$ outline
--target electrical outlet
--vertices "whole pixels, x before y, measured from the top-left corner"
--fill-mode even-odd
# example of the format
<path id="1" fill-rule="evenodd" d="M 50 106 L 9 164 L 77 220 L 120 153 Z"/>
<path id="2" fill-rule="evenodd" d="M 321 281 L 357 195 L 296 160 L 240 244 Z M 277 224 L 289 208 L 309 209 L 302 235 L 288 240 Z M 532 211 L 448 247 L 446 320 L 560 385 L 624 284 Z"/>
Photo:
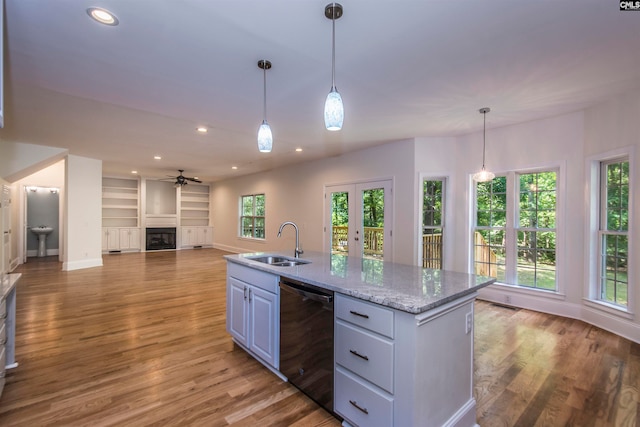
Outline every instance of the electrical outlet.
<path id="1" fill-rule="evenodd" d="M 507 304 L 511 304 L 511 296 L 509 295 L 505 295 L 505 303 Z"/>
<path id="2" fill-rule="evenodd" d="M 470 312 L 466 314 L 466 322 L 465 333 L 468 334 L 472 331 L 473 323 L 473 314 L 474 313 Z"/>

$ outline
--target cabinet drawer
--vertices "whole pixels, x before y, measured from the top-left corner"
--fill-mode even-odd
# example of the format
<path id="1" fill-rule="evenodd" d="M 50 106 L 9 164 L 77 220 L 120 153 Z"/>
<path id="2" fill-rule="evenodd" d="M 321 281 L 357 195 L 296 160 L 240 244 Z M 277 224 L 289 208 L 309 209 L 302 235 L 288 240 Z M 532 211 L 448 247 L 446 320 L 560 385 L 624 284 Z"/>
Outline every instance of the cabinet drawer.
<path id="1" fill-rule="evenodd" d="M 361 427 L 387 427 L 393 425 L 393 399 L 385 395 L 338 367 L 335 376 L 335 401 L 334 403 L 335 411 L 351 423 Z"/>
<path id="2" fill-rule="evenodd" d="M 392 310 L 370 303 L 341 295 L 336 294 L 335 303 L 335 309 L 336 317 L 393 339 L 394 323 L 394 314 Z"/>
<path id="3" fill-rule="evenodd" d="M 228 262 L 227 265 L 227 274 L 244 282 L 255 286 L 275 294 L 277 294 L 279 276 L 268 273 L 234 263 Z"/>
<path id="4" fill-rule="evenodd" d="M 387 391 L 393 394 L 393 343 L 363 330 L 358 329 L 341 321 L 336 322 L 335 350 L 337 363 Z"/>

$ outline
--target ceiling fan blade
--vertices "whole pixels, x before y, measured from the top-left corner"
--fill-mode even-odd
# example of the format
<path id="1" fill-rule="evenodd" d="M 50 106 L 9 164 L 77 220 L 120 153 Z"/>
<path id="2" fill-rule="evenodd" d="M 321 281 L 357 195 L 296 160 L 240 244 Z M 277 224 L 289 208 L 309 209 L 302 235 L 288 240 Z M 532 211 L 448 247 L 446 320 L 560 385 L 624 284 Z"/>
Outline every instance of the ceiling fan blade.
<path id="1" fill-rule="evenodd" d="M 202 181 L 198 179 L 189 177 L 183 177 L 187 180 L 198 183 L 202 183 Z"/>

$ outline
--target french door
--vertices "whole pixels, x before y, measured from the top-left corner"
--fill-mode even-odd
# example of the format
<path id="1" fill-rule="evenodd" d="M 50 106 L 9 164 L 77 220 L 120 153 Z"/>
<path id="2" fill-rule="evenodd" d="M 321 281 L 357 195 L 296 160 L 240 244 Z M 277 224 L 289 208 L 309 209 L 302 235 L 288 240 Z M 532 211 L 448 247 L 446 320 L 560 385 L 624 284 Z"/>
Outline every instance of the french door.
<path id="1" fill-rule="evenodd" d="M 382 180 L 360 183 L 330 186 L 325 186 L 325 251 L 335 254 L 342 254 L 365 258 L 370 258 L 390 261 L 392 257 L 392 233 L 391 229 L 392 219 L 392 180 Z"/>

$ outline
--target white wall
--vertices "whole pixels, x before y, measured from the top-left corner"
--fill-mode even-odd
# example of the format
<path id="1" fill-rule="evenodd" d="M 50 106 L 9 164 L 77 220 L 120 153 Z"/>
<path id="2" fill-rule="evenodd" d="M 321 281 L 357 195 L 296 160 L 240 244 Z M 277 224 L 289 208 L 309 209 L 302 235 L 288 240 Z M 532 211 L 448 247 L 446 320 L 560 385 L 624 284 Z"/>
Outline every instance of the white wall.
<path id="1" fill-rule="evenodd" d="M 409 264 L 414 262 L 416 246 L 413 242 L 415 218 L 414 201 L 414 175 L 413 168 L 414 140 L 405 140 L 326 159 L 304 163 L 259 174 L 246 176 L 215 183 L 212 187 L 212 215 L 216 247 L 238 252 L 273 251 L 293 251 L 295 244 L 293 233 L 284 233 L 279 240 L 276 236 L 280 223 L 289 220 L 294 221 L 300 228 L 300 239 L 303 250 L 323 251 L 324 201 L 324 186 L 358 181 L 390 178 L 394 179 L 394 261 Z M 266 239 L 262 242 L 238 237 L 239 203 L 240 195 L 266 193 Z"/>
<path id="2" fill-rule="evenodd" d="M 67 153 L 66 149 L 29 144 L 23 143 L 9 142 L 3 140 L 0 144 L 0 176 L 7 181 L 12 183 L 18 180 L 34 173 L 64 158 Z"/>
<path id="3" fill-rule="evenodd" d="M 69 155 L 66 162 L 66 171 L 64 201 L 66 214 L 64 222 L 64 227 L 66 231 L 66 238 L 64 244 L 63 270 L 72 270 L 98 266 L 102 266 L 101 245 L 101 226 L 102 162 L 98 160 Z"/>

